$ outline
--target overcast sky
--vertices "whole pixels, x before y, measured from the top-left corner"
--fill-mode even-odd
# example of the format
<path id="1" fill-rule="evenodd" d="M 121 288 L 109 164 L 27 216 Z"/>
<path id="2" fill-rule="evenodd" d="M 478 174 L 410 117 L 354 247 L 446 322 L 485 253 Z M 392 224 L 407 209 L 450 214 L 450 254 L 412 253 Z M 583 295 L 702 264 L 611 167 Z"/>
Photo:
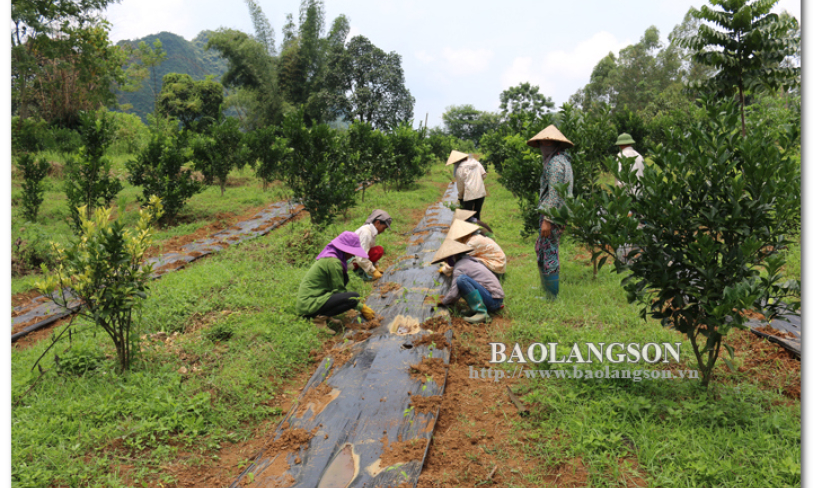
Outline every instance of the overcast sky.
<path id="1" fill-rule="evenodd" d="M 325 0 L 328 28 L 337 15 L 344 14 L 350 19 L 351 35 L 364 35 L 374 44 L 387 52 L 394 51 L 401 55 L 407 87 L 416 99 L 414 117 L 422 121 L 428 112 L 430 126 L 441 125 L 441 114 L 451 105 L 471 104 L 479 110 L 497 111 L 500 93 L 506 88 L 528 81 L 537 86 L 559 106 L 588 82 L 591 70 L 603 56 L 639 41 L 649 26 L 657 26 L 663 42 L 691 7 L 708 3 L 702 0 L 512 0 L 497 2 L 405 0 Z M 224 27 L 254 33 L 247 6 L 239 0 L 123 0 L 107 8 L 107 18 L 112 23 L 111 40 L 133 39 L 164 31 L 172 32 L 190 40 L 203 30 Z M 299 0 L 257 0 L 275 31 L 278 45 L 287 12 L 298 14 Z M 776 11 L 786 10 L 801 20 L 801 0 L 780 0 Z"/>

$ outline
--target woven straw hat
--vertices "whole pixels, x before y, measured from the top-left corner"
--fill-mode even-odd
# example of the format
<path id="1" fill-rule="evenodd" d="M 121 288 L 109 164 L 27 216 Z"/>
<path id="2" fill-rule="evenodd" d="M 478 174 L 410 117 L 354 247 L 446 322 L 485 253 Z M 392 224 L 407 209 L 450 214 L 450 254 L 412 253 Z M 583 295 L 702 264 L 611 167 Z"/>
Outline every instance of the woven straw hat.
<path id="1" fill-rule="evenodd" d="M 456 163 L 468 158 L 468 154 L 460 152 L 453 149 L 447 161 L 446 166 Z"/>
<path id="2" fill-rule="evenodd" d="M 468 219 L 476 214 L 476 212 L 472 210 L 456 209 L 454 213 L 453 219 L 456 220 L 468 220 Z"/>
<path id="3" fill-rule="evenodd" d="M 451 239 L 449 239 L 447 234 L 447 237 L 435 254 L 431 263 L 434 264 L 447 258 L 461 253 L 467 253 L 475 250 L 470 246 Z"/>
<path id="4" fill-rule="evenodd" d="M 570 141 L 560 132 L 556 126 L 551 124 L 526 142 L 529 146 L 536 148 L 540 147 L 540 142 L 544 140 L 548 140 L 562 143 L 569 148 L 573 147 L 575 145 Z"/>
<path id="5" fill-rule="evenodd" d="M 480 229 L 478 225 L 467 222 L 463 220 L 454 220 L 447 234 L 447 239 L 458 240 L 462 238 L 470 235 Z"/>

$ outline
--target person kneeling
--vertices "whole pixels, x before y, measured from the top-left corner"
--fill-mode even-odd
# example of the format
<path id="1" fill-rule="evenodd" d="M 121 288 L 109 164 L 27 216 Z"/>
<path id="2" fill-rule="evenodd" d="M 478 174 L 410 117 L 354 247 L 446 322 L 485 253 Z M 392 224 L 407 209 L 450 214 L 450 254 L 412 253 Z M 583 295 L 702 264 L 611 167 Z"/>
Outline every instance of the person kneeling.
<path id="1" fill-rule="evenodd" d="M 462 297 L 474 314 L 463 319 L 470 323 L 482 323 L 490 320 L 489 313 L 493 313 L 502 308 L 504 296 L 504 292 L 496 276 L 478 260 L 472 258 L 466 254 L 473 250 L 471 246 L 452 240 L 447 239 L 436 253 L 433 263 L 443 260 L 453 268 L 451 286 L 444 298 L 438 304 L 449 307 Z"/>
<path id="2" fill-rule="evenodd" d="M 361 303 L 359 294 L 345 290 L 349 279 L 347 271 L 347 261 L 352 256 L 367 258 L 367 254 L 361 247 L 358 236 L 354 232 L 345 231 L 329 243 L 318 255 L 315 262 L 302 280 L 299 287 L 296 304 L 296 314 L 309 318 L 315 318 L 314 323 L 321 327 L 325 326 L 328 318 L 338 315 L 352 309 L 359 309 L 366 320 L 372 320 L 375 316 L 373 310 Z"/>

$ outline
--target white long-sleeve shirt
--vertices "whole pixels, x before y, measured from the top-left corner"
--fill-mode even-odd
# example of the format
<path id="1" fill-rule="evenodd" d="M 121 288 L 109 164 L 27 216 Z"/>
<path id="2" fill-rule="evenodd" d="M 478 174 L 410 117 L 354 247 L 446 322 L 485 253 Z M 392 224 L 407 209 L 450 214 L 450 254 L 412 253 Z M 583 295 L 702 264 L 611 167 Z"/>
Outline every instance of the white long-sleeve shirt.
<path id="1" fill-rule="evenodd" d="M 486 192 L 483 179 L 487 173 L 481 163 L 475 159 L 470 158 L 460 163 L 455 172 L 459 195 L 463 201 L 468 201 L 477 199 L 486 196 Z"/>
<path id="2" fill-rule="evenodd" d="M 622 158 L 635 158 L 635 161 L 633 165 L 633 169 L 636 173 L 639 182 L 643 176 L 644 168 L 644 159 L 640 154 L 631 147 L 626 147 L 617 155 L 618 161 L 618 168 L 619 172 L 622 171 Z M 623 183 L 617 180 L 617 187 L 624 187 Z M 636 194 L 637 194 L 637 190 L 631 190 Z"/>
<path id="3" fill-rule="evenodd" d="M 367 252 L 369 252 L 370 248 L 375 246 L 375 239 L 378 234 L 376 227 L 372 224 L 364 224 L 354 232 L 359 236 L 361 247 Z M 358 264 L 360 268 L 364 270 L 368 275 L 372 276 L 376 266 L 368 259 L 364 259 L 359 257 L 356 257 L 354 262 Z"/>

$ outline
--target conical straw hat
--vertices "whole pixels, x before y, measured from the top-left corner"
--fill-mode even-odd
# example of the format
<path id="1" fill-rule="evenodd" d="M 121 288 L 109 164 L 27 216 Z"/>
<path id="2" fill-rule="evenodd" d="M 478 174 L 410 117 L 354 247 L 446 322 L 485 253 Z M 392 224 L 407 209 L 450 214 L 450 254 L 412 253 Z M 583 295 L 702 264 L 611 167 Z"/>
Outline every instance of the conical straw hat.
<path id="1" fill-rule="evenodd" d="M 447 237 L 442 244 L 434 256 L 431 263 L 434 264 L 451 256 L 461 253 L 465 253 L 473 251 L 472 247 L 466 244 L 461 243 L 452 239 L 449 239 L 447 234 Z"/>
<path id="2" fill-rule="evenodd" d="M 447 239 L 458 240 L 462 238 L 470 235 L 477 231 L 480 227 L 478 225 L 467 222 L 463 220 L 454 220 L 447 234 Z"/>
<path id="3" fill-rule="evenodd" d="M 456 209 L 454 213 L 453 220 L 462 220 L 464 221 L 475 215 L 477 211 L 470 210 Z"/>
<path id="4" fill-rule="evenodd" d="M 565 137 L 555 126 L 551 124 L 526 142 L 529 146 L 537 148 L 540 146 L 540 142 L 544 140 L 548 140 L 563 143 L 568 147 L 572 147 L 575 145 Z"/>
<path id="5" fill-rule="evenodd" d="M 454 150 L 453 149 L 448 159 L 446 164 L 447 166 L 461 161 L 468 158 L 468 155 L 469 154 Z"/>

